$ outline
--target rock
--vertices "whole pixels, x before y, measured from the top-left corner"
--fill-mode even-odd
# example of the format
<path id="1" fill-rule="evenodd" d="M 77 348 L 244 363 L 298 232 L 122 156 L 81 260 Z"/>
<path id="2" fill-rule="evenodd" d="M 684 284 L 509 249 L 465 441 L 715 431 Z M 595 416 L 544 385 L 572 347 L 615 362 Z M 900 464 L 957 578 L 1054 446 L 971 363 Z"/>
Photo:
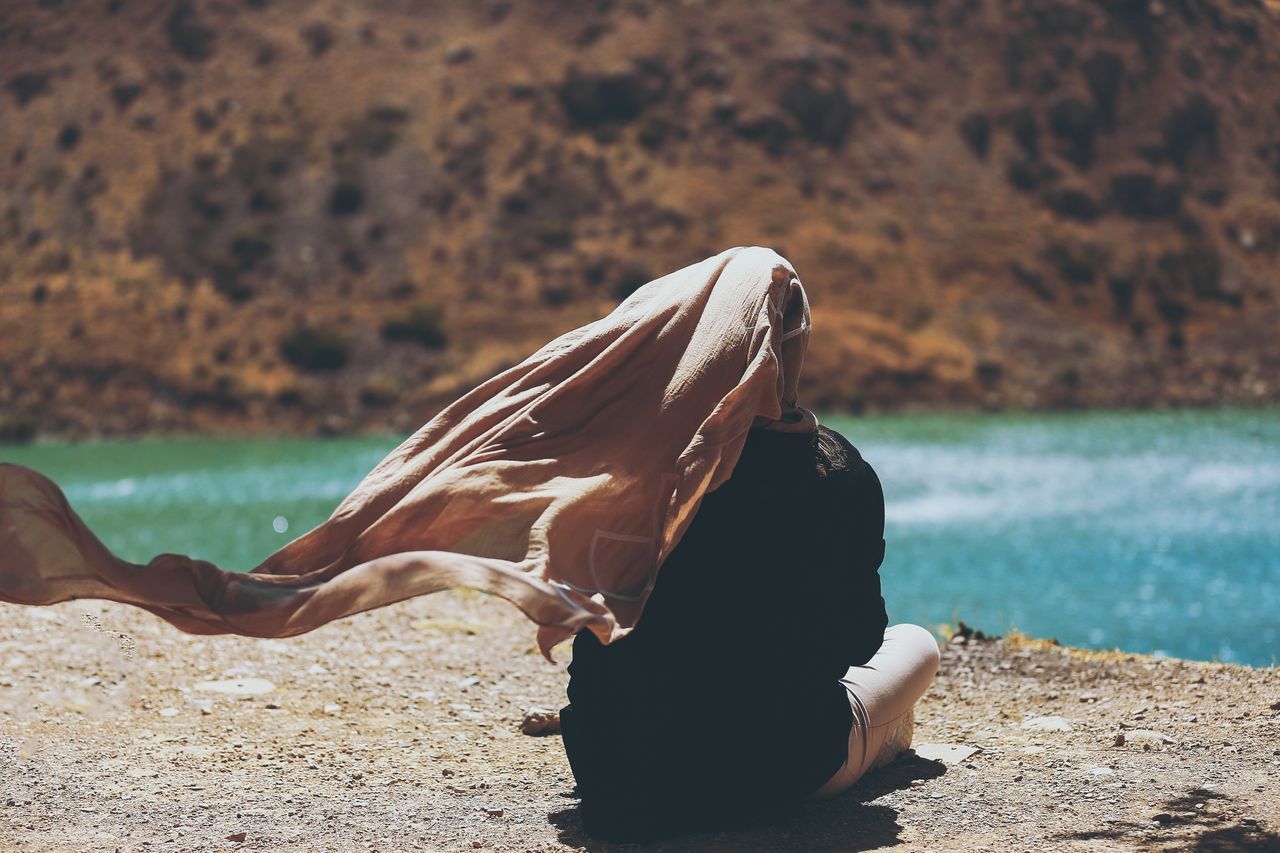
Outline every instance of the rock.
<path id="1" fill-rule="evenodd" d="M 913 747 L 917 756 L 929 760 L 940 761 L 947 764 L 958 764 L 980 752 L 980 748 L 954 744 L 923 743 Z"/>
<path id="2" fill-rule="evenodd" d="M 981 630 L 973 628 L 960 619 L 953 634 L 953 640 L 964 639 L 979 641 L 983 641 L 989 639 L 998 639 L 995 635 L 989 636 Z"/>
<path id="3" fill-rule="evenodd" d="M 274 684 L 264 679 L 256 678 L 241 678 L 228 680 L 199 682 L 194 686 L 197 690 L 235 696 L 253 696 L 272 692 L 276 689 Z"/>
<path id="4" fill-rule="evenodd" d="M 1164 734 L 1151 730 L 1136 729 L 1123 734 L 1124 739 L 1122 744 L 1117 738 L 1117 745 L 1141 746 L 1145 750 L 1153 748 L 1161 748 L 1166 745 L 1175 743 L 1174 739 Z"/>
<path id="5" fill-rule="evenodd" d="M 537 708 L 533 708 L 526 712 L 521 723 L 521 730 L 524 735 L 539 736 L 557 733 L 561 732 L 559 712 L 553 710 Z"/>
<path id="6" fill-rule="evenodd" d="M 224 839 L 235 842 L 245 842 L 247 835 L 247 833 L 243 831 L 239 831 L 228 835 Z"/>
<path id="7" fill-rule="evenodd" d="M 176 716 L 179 712 L 176 708 L 169 707 L 158 710 L 159 715 L 167 718 Z"/>
<path id="8" fill-rule="evenodd" d="M 502 817 L 504 814 L 504 810 L 501 808 L 485 808 L 484 810 L 487 815 L 491 817 Z"/>
<path id="9" fill-rule="evenodd" d="M 1158 813 L 1152 816 L 1152 820 L 1164 824 L 1171 823 L 1173 820 L 1173 816 L 1167 813 Z"/>
<path id="10" fill-rule="evenodd" d="M 1069 721 L 1060 716 L 1039 716 L 1028 718 L 1022 722 L 1022 728 L 1034 731 L 1070 731 L 1074 728 Z"/>
<path id="11" fill-rule="evenodd" d="M 335 703 L 331 703 L 324 705 L 323 712 L 327 714 L 334 715 L 340 713 L 342 709 L 340 705 Z"/>

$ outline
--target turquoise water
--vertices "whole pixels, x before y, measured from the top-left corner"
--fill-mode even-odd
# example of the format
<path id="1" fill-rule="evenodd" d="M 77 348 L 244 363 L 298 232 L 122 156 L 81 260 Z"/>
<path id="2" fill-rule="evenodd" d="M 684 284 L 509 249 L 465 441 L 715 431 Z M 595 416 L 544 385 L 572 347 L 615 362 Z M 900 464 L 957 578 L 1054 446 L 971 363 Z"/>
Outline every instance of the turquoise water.
<path id="1" fill-rule="evenodd" d="M 933 624 L 961 618 L 978 627 L 1002 631 L 1012 627 L 1070 644 L 1266 665 L 1280 659 L 1280 410 L 994 416 L 902 417 L 828 421 L 859 447 L 881 476 L 887 498 L 887 554 L 882 575 L 892 618 Z"/>
<path id="2" fill-rule="evenodd" d="M 988 631 L 1020 630 L 1072 644 L 1266 665 L 1280 659 L 1280 410 L 1036 415 L 923 415 L 825 419 L 858 446 L 882 478 L 887 497 L 887 557 L 882 573 L 891 619 L 937 625 L 959 618 Z M 273 550 L 321 521 L 398 439 L 328 440 L 174 440 L 0 448 L 0 459 L 36 467 L 62 484 L 72 504 L 111 548 L 129 560 L 142 561 L 162 551 L 183 551 L 232 568 L 249 569 Z"/>

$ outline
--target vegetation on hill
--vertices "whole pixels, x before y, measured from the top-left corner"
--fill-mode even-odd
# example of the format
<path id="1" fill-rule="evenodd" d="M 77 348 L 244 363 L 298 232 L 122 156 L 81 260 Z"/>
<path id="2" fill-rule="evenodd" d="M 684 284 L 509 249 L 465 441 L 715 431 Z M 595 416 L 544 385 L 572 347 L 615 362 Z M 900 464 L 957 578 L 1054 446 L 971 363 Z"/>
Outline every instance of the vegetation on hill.
<path id="1" fill-rule="evenodd" d="M 812 297 L 815 327 L 802 397 L 815 408 L 853 410 L 910 406 L 1061 407 L 1273 401 L 1280 397 L 1280 13 L 1274 3 L 1216 0 L 807 0 L 742 7 L 722 2 L 476 3 L 422 5 L 405 0 L 342 6 L 304 0 L 113 0 L 86 5 L 44 0 L 0 13 L 0 435 L 409 429 L 487 376 L 519 360 L 556 334 L 600 316 L 644 281 L 737 244 L 771 245 L 793 261 Z"/>

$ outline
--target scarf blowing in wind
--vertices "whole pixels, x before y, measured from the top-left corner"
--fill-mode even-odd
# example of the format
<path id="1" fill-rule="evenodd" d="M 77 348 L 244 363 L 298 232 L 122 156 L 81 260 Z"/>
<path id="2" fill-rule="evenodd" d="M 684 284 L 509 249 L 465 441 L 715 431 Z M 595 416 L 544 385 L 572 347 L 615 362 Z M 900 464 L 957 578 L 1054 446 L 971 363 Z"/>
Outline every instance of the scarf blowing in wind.
<path id="1" fill-rule="evenodd" d="M 767 248 L 734 248 L 642 286 L 605 317 L 566 333 L 451 404 L 383 459 L 324 522 L 274 553 L 250 572 L 234 572 L 191 557 L 165 553 L 142 565 L 120 560 L 89 530 L 54 483 L 30 468 L 0 463 L 0 601 L 40 605 L 80 598 L 108 599 L 144 608 L 189 633 L 282 637 L 300 634 L 342 617 L 450 587 L 469 587 L 504 597 L 536 623 L 541 651 L 587 627 L 606 643 L 625 634 L 638 620 L 659 568 L 685 532 L 704 496 L 729 478 L 751 428 L 814 431 L 814 414 L 797 406 L 797 384 L 809 337 L 808 298 L 789 262 Z"/>

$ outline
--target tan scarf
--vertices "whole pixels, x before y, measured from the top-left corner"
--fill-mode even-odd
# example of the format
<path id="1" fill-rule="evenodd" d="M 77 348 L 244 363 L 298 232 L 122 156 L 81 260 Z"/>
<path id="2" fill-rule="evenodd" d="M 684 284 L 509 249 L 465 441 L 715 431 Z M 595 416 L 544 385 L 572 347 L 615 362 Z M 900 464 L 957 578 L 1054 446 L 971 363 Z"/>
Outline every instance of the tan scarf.
<path id="1" fill-rule="evenodd" d="M 797 384 L 809 337 L 810 315 L 806 295 L 789 263 L 771 250 L 734 248 L 642 286 L 605 317 L 562 335 L 446 408 L 379 463 L 323 523 L 274 553 L 249 573 L 232 572 L 185 556 L 164 553 L 143 566 L 118 559 L 91 533 L 53 482 L 29 468 L 0 464 L 0 601 L 44 605 L 79 598 L 109 599 L 142 607 L 189 633 L 281 637 L 299 634 L 345 616 L 450 587 L 472 587 L 509 599 L 540 627 L 537 638 L 543 652 L 585 627 L 606 643 L 625 634 L 638 620 L 659 568 L 685 532 L 703 496 L 729 478 L 751 427 L 812 432 L 818 424 L 811 412 L 796 405 Z"/>

